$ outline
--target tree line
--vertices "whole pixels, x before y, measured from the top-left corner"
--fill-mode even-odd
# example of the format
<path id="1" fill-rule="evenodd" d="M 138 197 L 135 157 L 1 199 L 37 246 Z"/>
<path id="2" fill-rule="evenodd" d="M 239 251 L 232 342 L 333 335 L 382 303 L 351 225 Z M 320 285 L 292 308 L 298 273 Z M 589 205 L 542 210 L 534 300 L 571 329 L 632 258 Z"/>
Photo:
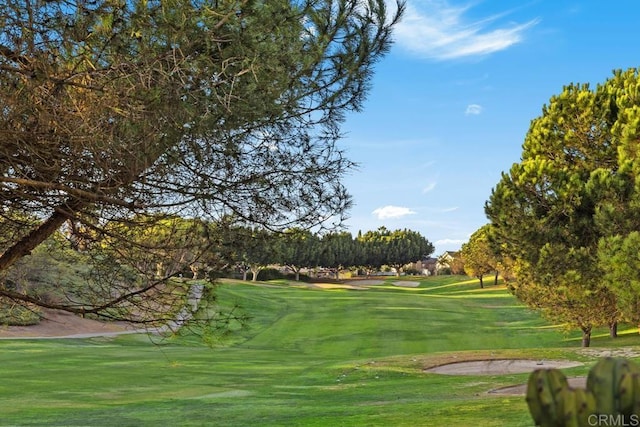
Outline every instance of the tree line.
<path id="1" fill-rule="evenodd" d="M 369 272 L 378 272 L 383 266 L 394 267 L 398 276 L 405 265 L 421 260 L 433 252 L 433 245 L 418 232 L 405 229 L 391 231 L 383 227 L 353 236 L 347 231 L 316 233 L 300 228 L 276 231 L 234 223 L 206 222 L 200 219 L 189 219 L 176 216 L 170 218 L 152 219 L 145 229 L 133 225 L 126 231 L 120 229 L 118 235 L 127 234 L 129 242 L 146 249 L 145 254 L 122 247 L 117 255 L 128 258 L 128 263 L 121 263 L 108 245 L 104 245 L 88 231 L 80 234 L 68 227 L 55 233 L 34 251 L 29 258 L 19 261 L 5 276 L 4 286 L 7 291 L 32 295 L 46 306 L 54 306 L 65 298 L 81 303 L 86 299 L 123 287 L 127 289 L 141 289 L 146 277 L 164 281 L 168 278 L 185 277 L 211 280 L 240 273 L 245 281 L 251 273 L 251 280 L 256 281 L 261 270 L 270 267 L 287 267 L 299 281 L 302 270 L 324 269 L 337 279 L 341 271 L 359 269 Z M 135 222 L 145 222 L 147 218 L 141 217 Z M 90 283 L 101 283 L 100 287 L 92 287 Z"/>
<path id="2" fill-rule="evenodd" d="M 331 271 L 335 279 L 339 278 L 339 273 L 344 270 L 362 269 L 368 273 L 377 272 L 384 266 L 392 267 L 398 276 L 407 264 L 419 261 L 433 253 L 434 247 L 427 239 L 418 232 L 406 229 L 389 230 L 383 226 L 374 231 L 360 232 L 355 238 L 350 232 L 340 231 L 319 234 L 303 229 L 289 229 L 282 233 L 268 231 L 263 229 L 239 228 L 233 235 L 240 238 L 234 238 L 235 258 L 233 265 L 242 271 L 244 280 L 246 280 L 248 271 L 252 273 L 252 280 L 256 281 L 260 270 L 272 265 L 285 266 L 294 273 L 296 281 L 300 279 L 300 272 L 305 269 L 310 270 L 321 268 Z"/>

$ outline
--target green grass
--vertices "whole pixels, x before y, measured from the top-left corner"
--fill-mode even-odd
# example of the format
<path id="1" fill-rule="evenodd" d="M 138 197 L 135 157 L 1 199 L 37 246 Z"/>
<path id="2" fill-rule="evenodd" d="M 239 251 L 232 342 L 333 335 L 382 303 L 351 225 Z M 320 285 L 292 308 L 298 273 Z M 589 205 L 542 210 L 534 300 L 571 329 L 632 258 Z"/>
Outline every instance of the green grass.
<path id="1" fill-rule="evenodd" d="M 567 375 L 584 375 L 594 360 L 578 352 L 579 334 L 566 335 L 515 301 L 502 286 L 479 289 L 477 281 L 448 276 L 424 279 L 418 288 L 398 288 L 388 283 L 365 291 L 308 289 L 281 281 L 269 283 L 269 287 L 230 282 L 219 287 L 219 300 L 228 305 L 239 303 L 252 318 L 249 327 L 214 349 L 203 345 L 194 338 L 180 337 L 157 347 L 141 336 L 76 340 L 0 340 L 0 425 L 95 426 L 441 426 L 531 426 L 524 399 L 486 394 L 490 389 L 526 382 L 527 374 L 484 376 L 448 376 L 424 373 L 423 368 L 455 360 L 507 357 L 532 358 L 566 358 L 588 362 L 584 366 L 567 370 Z M 592 346 L 638 345 L 637 335 L 627 334 L 615 341 L 603 336 L 594 338 Z"/>

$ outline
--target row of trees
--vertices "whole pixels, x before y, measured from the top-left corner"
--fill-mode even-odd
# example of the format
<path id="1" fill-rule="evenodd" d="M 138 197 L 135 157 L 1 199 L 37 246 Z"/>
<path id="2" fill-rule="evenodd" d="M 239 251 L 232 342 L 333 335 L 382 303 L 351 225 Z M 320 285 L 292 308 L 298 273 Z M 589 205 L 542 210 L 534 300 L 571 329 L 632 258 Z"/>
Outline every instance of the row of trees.
<path id="1" fill-rule="evenodd" d="M 215 277 L 241 271 L 244 281 L 251 272 L 253 281 L 257 280 L 260 271 L 269 266 L 288 267 L 299 281 L 302 269 L 328 269 L 338 276 L 340 270 L 358 268 L 377 271 L 383 266 L 394 267 L 399 275 L 403 265 L 420 260 L 433 252 L 433 245 L 419 233 L 409 230 L 390 231 L 383 227 L 354 237 L 349 232 L 330 232 L 318 234 L 299 228 L 276 232 L 260 228 L 233 224 L 207 223 L 197 219 L 165 218 L 158 220 L 154 218 L 144 230 L 134 226 L 128 229 L 128 241 L 147 250 L 143 252 L 129 250 L 128 246 L 122 246 L 117 254 L 87 231 L 81 235 L 70 229 L 56 233 L 35 250 L 29 258 L 18 262 L 5 276 L 5 289 L 12 292 L 29 294 L 44 304 L 56 304 L 64 297 L 80 303 L 102 297 L 105 292 L 141 290 L 146 278 L 164 281 L 170 277 L 188 275 L 194 278 Z M 121 256 L 128 259 L 127 264 L 117 261 Z M 138 218 L 136 222 L 144 222 L 146 218 Z"/>
<path id="2" fill-rule="evenodd" d="M 377 230 L 359 234 L 355 238 L 348 232 L 334 232 L 318 235 L 302 229 L 290 229 L 283 233 L 275 233 L 260 229 L 243 228 L 238 231 L 237 235 L 246 237 L 236 240 L 235 245 L 237 249 L 236 262 L 244 272 L 246 281 L 246 272 L 251 271 L 255 281 L 260 270 L 270 265 L 279 265 L 288 267 L 296 276 L 298 281 L 301 269 L 326 268 L 332 270 L 337 278 L 341 270 L 359 267 L 371 271 L 379 271 L 382 266 L 394 268 L 398 276 L 405 265 L 416 262 L 433 253 L 434 247 L 427 239 L 417 232 L 405 229 L 392 231 L 380 226 Z"/>
<path id="3" fill-rule="evenodd" d="M 589 345 L 593 327 L 608 325 L 615 336 L 618 321 L 640 324 L 640 155 L 640 80 L 638 68 L 615 72 L 612 77 L 593 89 L 588 84 L 569 84 L 544 107 L 540 117 L 533 120 L 523 145 L 522 159 L 505 172 L 484 207 L 490 223 L 486 230 L 493 253 L 514 276 L 513 290 L 516 296 L 551 319 L 582 331 L 584 347 Z"/>

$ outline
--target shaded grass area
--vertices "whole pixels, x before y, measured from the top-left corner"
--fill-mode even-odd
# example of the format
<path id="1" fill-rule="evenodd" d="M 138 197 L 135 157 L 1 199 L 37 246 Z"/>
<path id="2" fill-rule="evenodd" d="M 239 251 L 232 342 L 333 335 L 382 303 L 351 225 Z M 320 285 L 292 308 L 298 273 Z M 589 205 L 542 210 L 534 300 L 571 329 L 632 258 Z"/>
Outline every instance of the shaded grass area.
<path id="1" fill-rule="evenodd" d="M 489 396 L 487 390 L 525 382 L 528 374 L 458 377 L 423 373 L 424 368 L 453 361 L 492 358 L 566 358 L 586 361 L 585 366 L 567 370 L 567 375 L 584 375 L 593 359 L 576 352 L 578 335 L 565 335 L 516 302 L 502 286 L 478 290 L 478 282 L 467 278 L 445 276 L 422 280 L 417 289 L 382 285 L 363 291 L 302 288 L 283 281 L 255 285 L 229 281 L 218 288 L 219 300 L 229 306 L 237 303 L 252 317 L 249 327 L 211 349 L 192 337 L 179 337 L 158 347 L 142 336 L 46 341 L 0 341 L 0 425 L 129 426 L 430 426 L 453 425 L 495 426 L 531 426 L 523 397 Z M 637 336 L 624 335 L 626 345 L 637 345 Z M 610 344 L 611 339 L 595 338 L 593 345 Z"/>

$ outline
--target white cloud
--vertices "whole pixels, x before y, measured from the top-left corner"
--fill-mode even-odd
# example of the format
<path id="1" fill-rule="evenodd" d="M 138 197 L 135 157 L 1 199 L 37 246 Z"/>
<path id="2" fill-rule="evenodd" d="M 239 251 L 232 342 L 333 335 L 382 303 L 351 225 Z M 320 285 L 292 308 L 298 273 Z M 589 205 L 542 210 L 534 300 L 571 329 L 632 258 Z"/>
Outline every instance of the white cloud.
<path id="1" fill-rule="evenodd" d="M 425 186 L 422 191 L 423 194 L 427 193 L 431 191 L 436 188 L 437 183 L 435 182 L 431 182 Z"/>
<path id="2" fill-rule="evenodd" d="M 389 205 L 384 207 L 375 209 L 372 213 L 374 215 L 379 219 L 400 218 L 409 215 L 416 214 L 416 212 L 406 207 L 401 207 Z"/>
<path id="3" fill-rule="evenodd" d="M 467 106 L 465 113 L 465 115 L 478 115 L 482 113 L 483 108 L 481 105 L 475 104 L 471 104 Z"/>
<path id="4" fill-rule="evenodd" d="M 448 60 L 466 57 L 483 56 L 506 49 L 522 41 L 526 31 L 537 24 L 540 20 L 534 19 L 522 24 L 513 23 L 497 25 L 497 21 L 508 12 L 490 16 L 483 19 L 472 21 L 468 20 L 465 15 L 470 6 L 458 7 L 449 5 L 446 0 L 422 0 L 407 5 L 404 17 L 395 29 L 394 33 L 397 44 L 412 52 L 424 57 L 439 60 Z"/>

